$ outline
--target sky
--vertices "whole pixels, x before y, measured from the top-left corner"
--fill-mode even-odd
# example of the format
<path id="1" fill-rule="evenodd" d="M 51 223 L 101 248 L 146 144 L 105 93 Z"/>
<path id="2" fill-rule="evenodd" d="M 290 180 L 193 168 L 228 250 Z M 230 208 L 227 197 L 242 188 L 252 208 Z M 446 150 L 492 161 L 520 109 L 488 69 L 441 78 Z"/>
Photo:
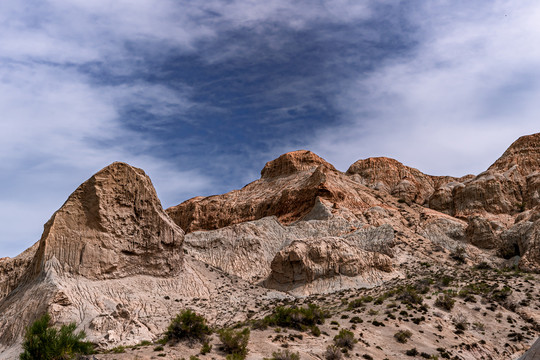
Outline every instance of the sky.
<path id="1" fill-rule="evenodd" d="M 224 193 L 256 180 L 265 163 L 290 150 L 309 149 L 344 171 L 357 159 L 386 155 L 429 174 L 460 176 L 485 171 L 518 136 L 540 132 L 540 1 L 495 1 L 285 0 L 217 0 L 197 1 L 175 0 L 8 0 L 0 2 L 0 256 L 15 256 L 39 239 L 45 222 L 83 181 L 115 160 L 143 168 L 151 178 L 165 209 L 194 196 Z"/>

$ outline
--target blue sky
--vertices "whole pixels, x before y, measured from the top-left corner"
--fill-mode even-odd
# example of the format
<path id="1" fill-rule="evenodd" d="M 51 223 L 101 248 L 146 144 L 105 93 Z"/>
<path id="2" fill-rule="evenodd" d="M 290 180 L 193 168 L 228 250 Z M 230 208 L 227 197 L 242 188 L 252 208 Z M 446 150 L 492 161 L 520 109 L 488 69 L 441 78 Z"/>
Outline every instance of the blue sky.
<path id="1" fill-rule="evenodd" d="M 358 159 L 374 156 L 390 156 L 430 174 L 459 176 L 483 171 L 519 136 L 540 131 L 540 26 L 540 3 L 533 1 L 359 1 L 211 0 L 203 2 L 158 0 L 75 0 L 0 1 L 0 242 L 0 256 L 14 256 L 38 240 L 44 223 L 78 185 L 112 161 L 124 161 L 144 169 L 151 177 L 165 208 L 194 196 L 216 194 L 239 188 L 257 178 L 264 163 L 285 152 L 300 149 L 311 149 L 342 170 Z"/>

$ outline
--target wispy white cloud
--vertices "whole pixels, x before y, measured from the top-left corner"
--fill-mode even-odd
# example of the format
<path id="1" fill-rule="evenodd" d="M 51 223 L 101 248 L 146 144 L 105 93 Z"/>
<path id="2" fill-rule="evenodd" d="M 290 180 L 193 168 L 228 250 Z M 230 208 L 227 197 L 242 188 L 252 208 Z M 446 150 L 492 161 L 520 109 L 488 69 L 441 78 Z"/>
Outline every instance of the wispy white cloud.
<path id="1" fill-rule="evenodd" d="M 78 68 L 92 62 L 104 63 L 106 69 L 116 75 L 126 76 L 137 67 L 138 59 L 130 56 L 129 43 L 145 42 L 145 50 L 174 48 L 179 51 L 191 51 L 192 42 L 200 36 L 212 36 L 211 31 L 200 26 L 173 2 L 127 1 L 112 2 L 98 1 L 46 1 L 31 5 L 14 2 L 0 2 L 0 115 L 0 176 L 2 183 L 0 211 L 3 215 L 0 233 L 0 256 L 15 255 L 38 239 L 44 223 L 78 185 L 92 174 L 113 161 L 124 161 L 143 168 L 151 175 L 159 193 L 169 206 L 211 186 L 211 180 L 190 166 L 182 170 L 181 165 L 153 156 L 150 150 L 157 143 L 142 131 L 132 131 L 120 119 L 125 108 L 147 113 L 157 120 L 148 126 L 158 126 L 161 118 L 181 114 L 191 106 L 188 87 L 171 89 L 165 84 L 152 84 L 136 79 L 116 84 L 98 81 Z"/>
<path id="2" fill-rule="evenodd" d="M 534 45 L 540 42 L 540 6 L 534 2 L 512 2 L 508 1 L 463 3 L 442 1 L 425 3 L 410 14 L 410 20 L 418 30 L 415 34 L 418 45 L 413 52 L 387 60 L 372 72 L 354 77 L 343 88 L 334 101 L 344 114 L 342 126 L 322 130 L 308 145 L 344 169 L 357 159 L 373 156 L 390 156 L 428 173 L 458 175 L 483 172 L 518 136 L 539 131 L 538 115 L 540 111 L 540 71 L 537 66 L 540 61 L 540 49 Z"/>

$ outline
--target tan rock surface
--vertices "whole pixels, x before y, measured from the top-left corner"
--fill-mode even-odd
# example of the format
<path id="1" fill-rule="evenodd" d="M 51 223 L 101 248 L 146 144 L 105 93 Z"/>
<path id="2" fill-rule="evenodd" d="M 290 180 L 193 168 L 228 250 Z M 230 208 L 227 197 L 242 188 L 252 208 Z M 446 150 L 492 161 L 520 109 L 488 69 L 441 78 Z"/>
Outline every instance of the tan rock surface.
<path id="1" fill-rule="evenodd" d="M 360 213 L 364 210 L 380 203 L 368 189 L 352 180 L 316 155 L 306 151 L 296 151 L 281 156 L 277 159 L 266 164 L 261 173 L 261 179 L 255 181 L 238 190 L 224 194 L 201 198 L 196 197 L 166 210 L 169 215 L 184 231 L 189 232 L 200 230 L 211 230 L 242 222 L 254 220 L 269 216 L 275 216 L 283 223 L 287 224 L 300 219 L 312 210 L 318 198 L 333 204 L 336 208 L 344 207 L 356 213 Z"/>
<path id="2" fill-rule="evenodd" d="M 341 275 L 352 277 L 376 271 L 392 272 L 392 266 L 391 259 L 385 255 L 360 249 L 341 238 L 331 237 L 309 240 L 296 240 L 276 254 L 271 264 L 271 273 L 269 279 L 269 284 L 290 285 L 309 283 L 319 278 L 328 278 Z"/>
<path id="3" fill-rule="evenodd" d="M 123 163 L 115 163 L 98 172 L 77 189 L 47 223 L 31 266 L 31 276 L 37 276 L 47 261 L 55 258 L 64 271 L 91 279 L 118 278 L 131 275 L 171 276 L 179 273 L 181 268 L 183 232 L 164 212 L 150 180 L 143 171 Z"/>
<path id="4" fill-rule="evenodd" d="M 369 227 L 355 230 L 361 223 L 352 224 L 343 218 L 335 217 L 325 220 L 318 220 L 300 221 L 290 225 L 282 225 L 275 216 L 261 219 L 229 226 L 212 231 L 198 231 L 187 234 L 185 238 L 184 247 L 186 253 L 195 258 L 227 273 L 257 284 L 266 284 L 267 279 L 271 272 L 271 265 L 277 254 L 295 241 L 319 242 L 323 238 L 334 237 L 336 242 L 343 241 L 343 245 L 358 254 L 366 252 L 392 255 L 394 231 L 390 224 L 379 227 Z M 343 288 L 348 288 L 351 284 L 344 284 Z M 307 288 L 302 294 L 310 294 Z M 334 285 L 334 290 L 341 287 Z"/>
<path id="5" fill-rule="evenodd" d="M 396 160 L 384 157 L 378 157 L 359 160 L 350 166 L 346 173 L 351 176 L 360 183 L 378 190 L 384 191 L 395 196 L 400 199 L 421 204 L 425 202 L 434 191 L 434 182 L 431 176 L 424 174 L 418 170 L 404 165 Z"/>
<path id="6" fill-rule="evenodd" d="M 4 258 L 0 259 L 0 300 L 10 293 L 19 283 L 21 279 L 33 258 L 38 247 L 39 243 L 36 242 L 33 246 L 29 248 L 14 258 Z"/>

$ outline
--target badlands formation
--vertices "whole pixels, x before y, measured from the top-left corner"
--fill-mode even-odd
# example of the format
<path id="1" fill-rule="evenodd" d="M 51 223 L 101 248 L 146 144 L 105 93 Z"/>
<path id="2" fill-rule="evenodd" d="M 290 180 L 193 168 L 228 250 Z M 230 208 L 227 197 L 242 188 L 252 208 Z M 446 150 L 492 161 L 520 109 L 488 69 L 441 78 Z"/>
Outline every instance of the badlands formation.
<path id="1" fill-rule="evenodd" d="M 189 307 L 205 317 L 213 328 L 252 326 L 247 359 L 270 358 L 274 352 L 286 349 L 299 354 L 300 359 L 325 359 L 325 352 L 341 329 L 351 330 L 357 342 L 342 356 L 355 359 L 449 358 L 454 359 L 539 359 L 540 320 L 540 133 L 518 138 L 486 172 L 459 178 L 427 175 L 390 158 L 370 158 L 355 162 L 344 173 L 310 151 L 293 151 L 267 163 L 261 172 L 261 178 L 234 192 L 208 197 L 196 197 L 164 211 L 148 176 L 141 170 L 120 162 L 111 164 L 83 183 L 45 225 L 42 239 L 17 257 L 0 259 L 0 359 L 18 359 L 26 326 L 48 311 L 56 325 L 75 322 L 99 351 L 91 359 L 181 359 L 196 355 L 200 359 L 225 359 L 218 337 L 211 337 L 212 352 L 201 356 L 200 346 L 182 342 L 156 346 L 174 315 Z M 261 326 L 261 320 L 279 306 L 304 306 L 314 303 L 329 312 L 319 334 L 313 331 Z"/>

